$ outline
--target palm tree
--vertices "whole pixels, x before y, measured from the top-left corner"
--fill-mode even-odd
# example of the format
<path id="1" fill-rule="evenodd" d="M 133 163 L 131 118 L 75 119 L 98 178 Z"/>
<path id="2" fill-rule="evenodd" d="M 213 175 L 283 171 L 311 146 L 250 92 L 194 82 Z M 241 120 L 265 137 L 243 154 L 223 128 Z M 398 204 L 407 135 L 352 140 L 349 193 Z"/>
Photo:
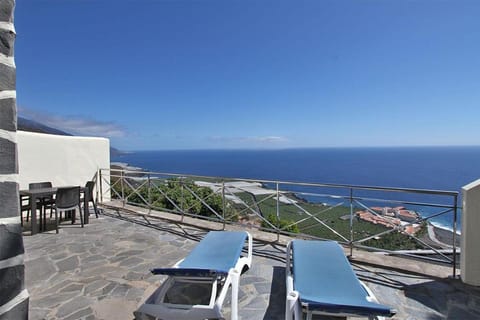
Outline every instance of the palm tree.
<path id="1" fill-rule="evenodd" d="M 0 319 L 28 319 L 28 308 L 29 300 L 28 293 L 24 286 L 24 248 L 19 216 L 18 172 L 16 134 L 17 127 L 16 96 L 16 70 L 14 62 L 14 53 L 15 31 L 13 21 L 13 16 L 15 4 L 15 0 L 0 0 L 0 289 Z"/>

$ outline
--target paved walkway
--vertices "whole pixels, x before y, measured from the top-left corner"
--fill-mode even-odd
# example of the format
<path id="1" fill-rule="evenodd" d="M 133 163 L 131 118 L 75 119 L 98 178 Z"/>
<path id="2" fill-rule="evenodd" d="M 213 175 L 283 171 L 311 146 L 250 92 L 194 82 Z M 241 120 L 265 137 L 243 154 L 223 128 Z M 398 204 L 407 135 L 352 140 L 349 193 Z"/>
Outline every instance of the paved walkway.
<path id="1" fill-rule="evenodd" d="M 197 228 L 154 220 L 150 226 L 142 218 L 132 215 L 124 216 L 127 220 L 102 215 L 97 219 L 93 217 L 83 230 L 79 225 L 63 224 L 58 235 L 53 232 L 24 237 L 26 253 L 26 285 L 30 295 L 30 319 L 133 319 L 133 311 L 165 280 L 164 276 L 152 276 L 149 271 L 152 267 L 168 267 L 186 255 L 207 232 Z M 419 274 L 406 274 L 363 264 L 355 263 L 354 268 L 358 275 L 374 292 L 381 303 L 394 306 L 399 311 L 393 319 L 480 319 L 480 289 L 464 285 L 459 280 L 444 278 L 434 278 Z M 252 268 L 241 277 L 239 319 L 284 319 L 285 293 L 285 247 L 274 243 L 254 242 L 255 253 Z M 229 314 L 229 298 L 224 304 L 225 314 Z M 403 260 L 406 265 L 415 261 Z"/>

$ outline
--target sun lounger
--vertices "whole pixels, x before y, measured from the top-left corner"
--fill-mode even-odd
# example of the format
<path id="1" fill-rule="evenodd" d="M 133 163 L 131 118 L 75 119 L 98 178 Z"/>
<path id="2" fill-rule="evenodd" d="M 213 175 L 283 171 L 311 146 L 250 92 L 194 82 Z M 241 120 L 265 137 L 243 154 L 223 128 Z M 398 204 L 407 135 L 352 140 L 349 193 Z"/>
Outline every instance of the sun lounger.
<path id="1" fill-rule="evenodd" d="M 312 319 L 313 314 L 342 317 L 368 317 L 372 319 L 394 316 L 395 311 L 386 306 L 379 304 L 369 289 L 360 282 L 356 276 L 340 245 L 333 241 L 292 240 L 287 247 L 287 259 L 286 282 L 287 295 L 286 302 L 286 320 L 298 320 L 303 319 L 302 313 L 306 313 L 307 319 Z"/>
<path id="2" fill-rule="evenodd" d="M 222 305 L 230 285 L 232 298 L 231 307 L 231 319 L 236 320 L 238 312 L 238 295 L 240 275 L 251 267 L 252 255 L 252 239 L 249 233 L 245 232 L 223 231 L 211 231 L 190 253 L 187 257 L 171 268 L 164 268 L 154 269 L 150 272 L 155 274 L 168 275 L 167 279 L 146 301 L 134 314 L 136 319 L 188 320 L 201 319 L 223 319 L 222 310 Z M 241 254 L 247 244 L 247 254 Z"/>

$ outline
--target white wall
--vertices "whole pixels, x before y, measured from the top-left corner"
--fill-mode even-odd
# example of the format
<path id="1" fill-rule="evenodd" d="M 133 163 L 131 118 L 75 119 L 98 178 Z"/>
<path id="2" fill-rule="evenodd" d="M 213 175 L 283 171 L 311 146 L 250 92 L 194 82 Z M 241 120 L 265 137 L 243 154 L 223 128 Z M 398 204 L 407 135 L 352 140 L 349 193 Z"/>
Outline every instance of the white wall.
<path id="1" fill-rule="evenodd" d="M 27 189 L 29 183 L 36 182 L 51 181 L 54 186 L 66 186 L 77 185 L 84 186 L 87 181 L 92 179 L 99 168 L 110 168 L 110 144 L 109 139 L 93 137 L 63 136 L 28 132 L 22 131 L 17 131 L 18 162 L 19 170 L 19 185 L 20 189 Z M 104 191 L 108 189 L 108 184 L 104 183 L 102 187 Z"/>
<path id="2" fill-rule="evenodd" d="M 461 248 L 461 260 L 460 258 L 461 275 L 462 281 L 468 284 L 476 286 L 480 286 L 480 249 L 479 251 L 480 237 L 480 179 L 467 185 L 462 188 L 463 200 L 462 225 Z"/>

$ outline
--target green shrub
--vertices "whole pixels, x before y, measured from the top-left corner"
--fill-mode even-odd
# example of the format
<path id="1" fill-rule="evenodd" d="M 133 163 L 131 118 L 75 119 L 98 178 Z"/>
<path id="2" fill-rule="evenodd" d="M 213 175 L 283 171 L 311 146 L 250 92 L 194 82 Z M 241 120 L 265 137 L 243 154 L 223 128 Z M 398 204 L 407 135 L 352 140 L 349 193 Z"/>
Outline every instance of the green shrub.
<path id="1" fill-rule="evenodd" d="M 209 208 L 209 207 L 216 211 L 219 215 L 223 215 L 223 205 L 221 195 L 214 193 L 210 188 L 197 186 L 193 181 L 184 179 L 173 178 L 165 181 L 153 181 L 154 185 L 150 186 L 150 194 L 148 186 L 144 186 L 135 191 L 129 188 L 124 185 L 123 192 L 129 203 L 147 205 L 142 198 L 151 203 L 154 208 L 163 209 L 168 209 L 174 211 L 178 211 L 177 207 L 191 214 L 206 216 L 216 216 Z M 115 189 L 121 196 L 121 185 L 116 185 Z"/>
<path id="2" fill-rule="evenodd" d="M 276 226 L 281 230 L 286 232 L 295 233 L 299 233 L 299 229 L 297 224 L 293 224 L 294 222 L 293 220 L 281 219 L 277 219 L 277 218 L 276 214 L 272 213 L 270 213 L 266 218 L 271 224 Z M 269 224 L 264 221 L 262 221 L 262 227 L 267 228 L 272 228 Z"/>

